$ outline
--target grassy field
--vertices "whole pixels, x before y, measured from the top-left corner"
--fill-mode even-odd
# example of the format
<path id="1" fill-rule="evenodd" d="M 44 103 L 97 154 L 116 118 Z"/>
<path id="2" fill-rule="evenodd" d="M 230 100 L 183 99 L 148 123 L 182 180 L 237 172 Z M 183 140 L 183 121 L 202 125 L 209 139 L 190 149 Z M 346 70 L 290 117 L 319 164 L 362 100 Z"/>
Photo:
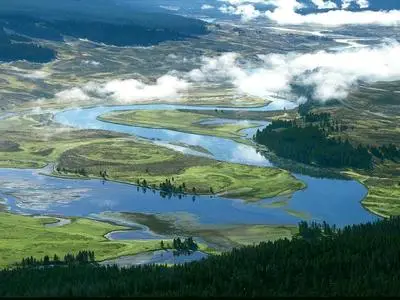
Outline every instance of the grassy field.
<path id="1" fill-rule="evenodd" d="M 27 115 L 15 116 L 4 120 L 0 120 L 0 167 L 11 168 L 42 168 L 47 164 L 53 162 L 65 151 L 71 148 L 96 141 L 102 141 L 113 138 L 124 136 L 120 134 L 94 130 L 76 130 L 68 128 L 59 127 L 58 125 L 51 122 L 51 114 L 39 114 L 35 115 Z"/>
<path id="2" fill-rule="evenodd" d="M 361 174 L 353 171 L 344 172 L 349 176 L 357 180 L 363 184 L 368 188 L 368 195 L 362 202 L 365 208 L 378 215 L 385 217 L 396 216 L 400 215 L 400 178 L 399 174 L 400 170 L 400 164 L 386 163 L 385 164 L 379 165 L 375 171 L 370 173 L 365 173 Z M 396 176 L 394 172 L 398 172 Z M 393 175 L 388 175 L 392 172 Z"/>
<path id="3" fill-rule="evenodd" d="M 131 183 L 143 182 L 144 179 L 151 188 L 154 184 L 157 187 L 167 179 L 171 180 L 175 186 L 185 184 L 187 193 L 192 193 L 194 187 L 196 194 L 210 194 L 212 189 L 213 193 L 228 197 L 254 201 L 279 195 L 290 194 L 305 187 L 303 183 L 294 178 L 289 172 L 280 169 L 270 168 L 263 168 L 215 161 L 211 159 L 187 155 L 149 143 L 121 139 L 107 142 L 96 142 L 76 147 L 63 153 L 58 161 L 57 168 L 60 174 L 71 175 L 72 171 L 83 168 L 90 176 L 99 177 L 100 171 L 107 170 L 108 179 Z"/>
<path id="4" fill-rule="evenodd" d="M 180 111 L 168 111 L 138 110 L 140 111 L 132 111 L 112 112 L 101 116 L 97 119 L 104 121 L 127 125 L 132 125 L 144 127 L 172 129 L 178 131 L 204 135 L 208 135 L 229 138 L 236 138 L 244 136 L 239 132 L 243 129 L 259 126 L 255 123 L 237 124 L 224 124 L 212 125 L 200 124 L 204 121 L 214 120 L 214 118 L 200 113 L 196 113 Z"/>
<path id="5" fill-rule="evenodd" d="M 37 258 L 41 258 L 45 255 L 52 255 L 56 254 L 61 257 L 68 253 L 75 253 L 81 250 L 91 250 L 95 252 L 97 260 L 101 260 L 126 255 L 134 254 L 146 251 L 159 249 L 160 246 L 159 241 L 152 240 L 146 241 L 109 241 L 103 236 L 110 231 L 124 229 L 124 227 L 117 226 L 106 223 L 85 219 L 73 219 L 71 224 L 60 227 L 45 227 L 49 220 L 0 212 L 0 267 L 4 267 L 20 261 L 25 257 L 29 255 Z"/>
<path id="6" fill-rule="evenodd" d="M 266 111 L 256 111 L 236 110 L 238 111 L 230 110 L 224 110 L 223 108 L 219 108 L 215 110 L 199 110 L 195 109 L 183 110 L 177 110 L 183 112 L 188 112 L 196 114 L 200 114 L 206 116 L 216 118 L 222 118 L 238 120 L 266 121 L 270 121 L 276 119 L 293 119 L 297 114 L 297 110 Z"/>

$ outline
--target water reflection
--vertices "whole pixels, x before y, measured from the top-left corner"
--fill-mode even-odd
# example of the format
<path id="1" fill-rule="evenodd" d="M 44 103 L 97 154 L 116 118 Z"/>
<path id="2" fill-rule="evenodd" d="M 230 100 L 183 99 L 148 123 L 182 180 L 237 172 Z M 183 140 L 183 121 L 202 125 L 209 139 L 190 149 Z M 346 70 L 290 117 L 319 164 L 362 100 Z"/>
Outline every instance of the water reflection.
<path id="1" fill-rule="evenodd" d="M 103 184 L 101 180 L 76 180 L 55 178 L 42 175 L 38 171 L 9 169 L 0 169 L 0 198 L 8 199 L 6 204 L 13 211 L 36 214 L 43 214 L 85 217 L 107 211 L 120 212 L 134 212 L 150 214 L 175 214 L 181 212 L 187 213 L 197 217 L 200 224 L 213 224 L 217 225 L 234 224 L 296 224 L 302 219 L 301 215 L 289 214 L 288 210 L 301 212 L 305 211 L 316 220 L 324 220 L 331 224 L 344 225 L 371 221 L 377 218 L 364 209 L 359 202 L 367 193 L 366 188 L 354 181 L 348 181 L 316 178 L 300 175 L 295 176 L 307 184 L 308 188 L 302 191 L 295 192 L 291 198 L 284 206 L 271 208 L 262 204 L 271 202 L 271 198 L 255 203 L 247 203 L 240 200 L 222 198 L 217 196 L 212 197 L 199 195 L 170 195 L 164 198 L 159 196 L 159 192 L 130 185 L 107 181 Z M 18 191 L 34 186 L 34 192 L 27 194 Z M 78 198 L 74 197 L 73 191 L 81 191 Z M 72 193 L 59 193 L 60 190 L 72 191 Z M 272 201 L 280 201 L 282 197 L 275 197 Z M 9 182 L 16 182 L 15 187 Z"/>
<path id="2" fill-rule="evenodd" d="M 107 265 L 111 266 L 115 265 L 119 267 L 128 267 L 137 265 L 150 264 L 182 264 L 201 260 L 207 258 L 208 256 L 207 254 L 200 251 L 191 252 L 186 254 L 174 255 L 174 250 L 160 250 L 152 252 L 143 253 L 131 256 L 126 256 L 111 260 L 104 261 L 99 264 L 103 265 Z"/>

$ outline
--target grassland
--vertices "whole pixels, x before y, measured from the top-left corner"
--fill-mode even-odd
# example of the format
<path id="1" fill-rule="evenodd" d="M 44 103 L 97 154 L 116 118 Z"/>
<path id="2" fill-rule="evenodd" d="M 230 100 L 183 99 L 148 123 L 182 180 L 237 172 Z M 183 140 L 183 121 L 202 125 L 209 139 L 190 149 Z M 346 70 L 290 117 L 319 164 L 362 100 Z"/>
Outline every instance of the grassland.
<path id="1" fill-rule="evenodd" d="M 385 162 L 376 166 L 375 170 L 371 172 L 350 171 L 344 172 L 350 177 L 357 180 L 363 184 L 368 188 L 368 195 L 362 202 L 365 208 L 378 215 L 385 217 L 396 216 L 400 215 L 400 164 L 391 162 Z"/>
<path id="2" fill-rule="evenodd" d="M 214 118 L 200 113 L 196 113 L 180 111 L 172 111 L 168 110 L 164 111 L 144 110 L 137 111 L 126 111 L 112 112 L 101 116 L 97 119 L 104 121 L 127 125 L 132 125 L 144 127 L 170 129 L 178 131 L 204 135 L 208 135 L 229 138 L 239 138 L 243 136 L 240 131 L 244 129 L 258 126 L 258 123 L 238 124 L 225 124 L 211 125 L 203 124 L 201 122 L 213 120 Z"/>
<path id="3" fill-rule="evenodd" d="M 194 187 L 196 194 L 208 194 L 213 193 L 222 195 L 229 198 L 235 198 L 253 201 L 275 196 L 289 194 L 305 187 L 303 183 L 294 178 L 289 172 L 280 169 L 255 167 L 215 161 L 211 159 L 187 155 L 162 147 L 158 147 L 153 144 L 123 139 L 105 142 L 96 142 L 76 147 L 65 152 L 61 155 L 57 165 L 60 174 L 71 175 L 73 170 L 84 169 L 90 177 L 99 177 L 100 172 L 106 170 L 108 174 L 108 179 L 123 182 L 134 183 L 146 181 L 149 187 L 157 187 L 168 178 L 177 186 L 185 184 L 187 193 L 192 193 Z"/>
<path id="4" fill-rule="evenodd" d="M 257 111 L 235 110 L 224 110 L 224 108 L 219 108 L 214 110 L 203 110 L 193 109 L 177 110 L 183 112 L 188 112 L 196 114 L 200 114 L 209 117 L 218 118 L 222 118 L 236 120 L 266 121 L 270 121 L 276 119 L 287 119 L 289 120 L 295 118 L 297 115 L 297 109 L 292 110 L 270 111 Z"/>
<path id="5" fill-rule="evenodd" d="M 215 194 L 222 193 L 225 197 L 242 198 L 252 201 L 283 194 L 289 194 L 305 186 L 287 172 L 279 169 L 258 168 L 218 162 L 210 159 L 185 155 L 169 149 L 149 143 L 140 142 L 125 135 L 97 130 L 77 130 L 69 128 L 65 128 L 53 123 L 51 114 L 38 114 L 36 115 L 18 115 L 0 121 L 0 130 L 3 149 L 0 149 L 0 167 L 39 168 L 57 161 L 59 169 L 65 168 L 68 172 L 58 172 L 53 175 L 77 177 L 71 170 L 84 168 L 91 177 L 99 177 L 100 171 L 107 170 L 110 179 L 130 183 L 136 183 L 145 179 L 149 185 L 158 185 L 162 182 L 173 177 L 175 185 L 186 184 L 187 190 L 191 191 L 195 188 L 197 194 L 210 194 L 210 186 Z"/>
<path id="6" fill-rule="evenodd" d="M 1 138 L 0 145 L 4 146 L 0 148 L 0 167 L 11 168 L 41 168 L 54 161 L 65 151 L 71 148 L 96 141 L 101 141 L 125 135 L 103 131 L 90 130 L 77 130 L 69 128 L 63 128 L 51 122 L 51 114 L 33 114 L 31 115 L 18 115 L 0 121 L 0 134 Z"/>
<path id="7" fill-rule="evenodd" d="M 8 266 L 19 261 L 28 255 L 41 259 L 45 255 L 52 255 L 56 254 L 61 257 L 67 253 L 75 253 L 81 250 L 90 250 L 94 251 L 96 255 L 96 259 L 101 260 L 126 255 L 136 254 L 141 252 L 160 249 L 159 241 L 109 241 L 103 236 L 110 231 L 124 229 L 124 227 L 117 226 L 106 223 L 85 219 L 73 219 L 71 224 L 60 227 L 44 227 L 49 220 L 0 212 L 0 267 Z"/>

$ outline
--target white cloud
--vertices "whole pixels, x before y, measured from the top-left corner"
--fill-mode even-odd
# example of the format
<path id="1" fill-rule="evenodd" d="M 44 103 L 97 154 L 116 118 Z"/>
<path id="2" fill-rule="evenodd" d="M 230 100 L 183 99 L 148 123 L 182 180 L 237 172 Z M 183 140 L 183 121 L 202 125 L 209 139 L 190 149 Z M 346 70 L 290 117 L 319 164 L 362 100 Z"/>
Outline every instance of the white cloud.
<path id="1" fill-rule="evenodd" d="M 369 6 L 369 1 L 367 0 L 356 0 L 356 4 L 362 9 L 368 8 Z"/>
<path id="2" fill-rule="evenodd" d="M 213 9 L 214 7 L 214 6 L 207 4 L 203 4 L 201 7 L 202 11 L 203 10 Z"/>
<path id="3" fill-rule="evenodd" d="M 235 87 L 241 93 L 266 98 L 277 94 L 292 95 L 291 84 L 296 84 L 314 87 L 314 98 L 324 101 L 335 98 L 342 99 L 346 97 L 351 89 L 360 81 L 370 82 L 400 80 L 400 62 L 397 58 L 400 51 L 400 43 L 392 42 L 380 46 L 349 49 L 334 53 L 323 51 L 306 54 L 291 53 L 287 54 L 271 54 L 258 56 L 264 62 L 255 69 L 240 65 L 238 61 L 239 57 L 236 53 L 228 53 L 216 58 L 210 58 L 204 59 L 204 64 L 201 68 L 191 71 L 188 75 L 191 80 L 202 82 L 228 82 Z"/>
<path id="4" fill-rule="evenodd" d="M 126 104 L 145 101 L 170 100 L 174 101 L 189 92 L 192 87 L 205 86 L 215 86 L 233 88 L 237 91 L 238 95 L 248 95 L 270 99 L 275 96 L 282 96 L 303 103 L 304 98 L 296 99 L 292 88 L 293 84 L 312 87 L 314 98 L 323 101 L 331 99 L 343 99 L 360 81 L 368 82 L 400 80 L 400 61 L 398 57 L 400 50 L 400 44 L 395 41 L 390 41 L 378 46 L 369 46 L 345 49 L 340 52 L 333 52 L 321 51 L 305 54 L 296 53 L 260 55 L 257 64 L 245 61 L 238 53 L 227 53 L 217 57 L 203 57 L 201 67 L 186 73 L 172 72 L 159 78 L 153 84 L 148 84 L 135 79 L 112 80 L 102 84 L 92 82 L 85 85 L 60 92 L 55 97 L 61 101 L 73 102 L 100 99 L 112 102 Z"/>
<path id="5" fill-rule="evenodd" d="M 243 70 L 236 64 L 239 55 L 235 53 L 227 53 L 217 57 L 210 58 L 208 57 L 203 57 L 203 64 L 201 68 L 190 71 L 187 75 L 189 79 L 195 82 L 211 82 L 227 80 L 241 76 L 243 74 Z"/>
<path id="6" fill-rule="evenodd" d="M 347 11 L 353 3 L 363 9 L 369 8 L 369 0 L 342 0 L 341 10 L 336 10 L 337 6 L 332 0 L 311 0 L 319 9 L 334 9 L 327 12 L 312 13 L 304 15 L 296 12 L 305 6 L 297 0 L 224 0 L 222 1 L 231 4 L 220 7 L 220 11 L 227 14 L 238 15 L 242 16 L 242 21 L 248 21 L 263 16 L 280 24 L 289 25 L 314 24 L 318 25 L 329 26 L 358 25 L 374 25 L 395 26 L 400 25 L 400 10 L 380 11 L 365 10 L 361 11 Z M 276 6 L 272 11 L 261 11 L 256 9 L 254 4 L 261 3 Z"/>
<path id="7" fill-rule="evenodd" d="M 317 6 L 318 9 L 336 9 L 337 7 L 336 3 L 333 2 L 328 0 L 329 1 L 323 0 L 312 0 L 313 4 Z"/>
<path id="8" fill-rule="evenodd" d="M 75 88 L 70 89 L 62 91 L 56 94 L 55 97 L 58 100 L 62 102 L 77 102 L 86 101 L 90 99 L 90 97 L 80 88 L 75 87 Z"/>
<path id="9" fill-rule="evenodd" d="M 276 0 L 220 0 L 221 2 L 225 2 L 230 4 L 231 5 L 236 6 L 240 5 L 253 3 L 254 4 L 270 4 L 274 2 Z"/>
<path id="10" fill-rule="evenodd" d="M 350 8 L 351 4 L 355 3 L 357 5 L 362 9 L 368 8 L 369 6 L 369 1 L 367 0 L 342 0 L 342 9 L 346 9 Z"/>
<path id="11" fill-rule="evenodd" d="M 261 16 L 261 12 L 256 9 L 253 5 L 249 4 L 245 4 L 245 5 L 234 6 L 230 6 L 224 5 L 219 8 L 219 10 L 223 13 L 234 15 L 240 15 L 243 22 L 246 22 L 257 18 Z"/>
<path id="12" fill-rule="evenodd" d="M 273 11 L 264 12 L 266 17 L 280 24 L 291 24 L 295 25 L 308 24 L 314 24 L 328 26 L 357 25 L 376 25 L 395 26 L 400 25 L 400 10 L 384 11 L 360 11 L 356 12 L 343 10 L 333 10 L 322 13 L 316 13 L 304 15 L 295 12 L 295 11 L 282 8 L 278 8 Z"/>
<path id="13" fill-rule="evenodd" d="M 128 103 L 133 101 L 142 100 L 171 99 L 175 99 L 179 97 L 180 93 L 186 91 L 189 87 L 189 83 L 184 80 L 178 78 L 170 75 L 165 75 L 157 79 L 156 83 L 152 85 L 145 84 L 135 79 L 121 80 L 113 80 L 104 85 L 100 90 L 119 102 Z"/>
<path id="14" fill-rule="evenodd" d="M 136 79 L 116 80 L 112 80 L 103 84 L 91 82 L 80 88 L 77 87 L 62 91 L 56 94 L 56 99 L 60 101 L 74 102 L 87 101 L 93 99 L 97 99 L 101 98 L 110 100 L 114 102 L 126 104 L 140 101 L 161 100 L 175 100 L 180 97 L 181 94 L 188 90 L 190 84 L 186 81 L 170 75 L 164 75 L 156 80 L 155 84 L 146 84 Z"/>

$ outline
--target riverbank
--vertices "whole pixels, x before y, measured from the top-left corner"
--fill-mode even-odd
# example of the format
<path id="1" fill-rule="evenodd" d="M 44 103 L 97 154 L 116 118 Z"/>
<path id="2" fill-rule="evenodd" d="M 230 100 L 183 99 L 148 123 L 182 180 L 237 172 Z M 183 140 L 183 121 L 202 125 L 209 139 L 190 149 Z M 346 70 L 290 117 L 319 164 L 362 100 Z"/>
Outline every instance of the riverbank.
<path id="1" fill-rule="evenodd" d="M 362 174 L 352 170 L 344 172 L 346 175 L 358 181 L 368 189 L 368 194 L 361 202 L 364 208 L 371 212 L 384 218 L 389 218 L 392 216 L 400 215 L 400 206 L 399 202 L 400 196 L 400 177 L 393 177 L 389 178 L 383 174 L 379 174 L 379 170 L 374 172 Z M 382 166 L 378 166 L 378 168 L 385 168 L 385 173 L 388 174 L 390 169 L 389 165 L 400 170 L 400 166 L 396 164 L 387 163 Z"/>
<path id="2" fill-rule="evenodd" d="M 287 195 L 306 187 L 304 183 L 298 180 L 288 172 L 280 169 L 249 166 L 216 161 L 212 159 L 182 154 L 164 147 L 158 147 L 153 144 L 131 140 L 123 140 L 119 139 L 107 142 L 97 142 L 76 147 L 65 152 L 59 158 L 56 169 L 56 175 L 66 175 L 70 177 L 78 169 L 77 178 L 82 178 L 82 171 L 87 176 L 94 178 L 101 178 L 100 173 L 106 171 L 108 180 L 138 185 L 144 188 L 158 190 L 167 193 L 202 195 L 217 195 L 228 198 L 242 199 L 248 201 L 255 201 L 280 195 Z"/>
<path id="3" fill-rule="evenodd" d="M 88 250 L 95 251 L 97 260 L 103 260 L 121 256 L 138 254 L 147 251 L 157 250 L 160 249 L 160 241 L 154 240 L 120 241 L 109 241 L 103 236 L 110 231 L 128 229 L 127 227 L 113 225 L 108 223 L 93 220 L 78 218 L 71 218 L 71 223 L 59 227 L 46 225 L 55 220 L 32 217 L 0 212 L 0 267 L 5 267 L 20 261 L 27 256 L 32 256 L 36 258 L 41 258 L 45 255 L 52 255 L 56 254 L 61 257 L 68 253 L 76 253 L 79 251 Z"/>
<path id="4" fill-rule="evenodd" d="M 241 122 L 224 119 L 214 122 L 215 118 L 199 113 L 186 112 L 175 110 L 168 110 L 164 111 L 160 110 L 156 111 L 150 110 L 131 111 L 126 111 L 111 112 L 97 117 L 98 120 L 117 124 L 150 128 L 167 129 L 182 132 L 234 139 L 244 137 L 244 134 L 240 132 L 245 129 L 252 128 L 261 126 L 256 122 L 247 121 Z"/>
<path id="5" fill-rule="evenodd" d="M 107 212 L 95 216 L 98 220 L 110 221 L 116 224 L 128 224 L 132 225 L 139 224 L 144 228 L 143 230 L 152 238 L 162 236 L 166 237 L 183 236 L 190 236 L 194 237 L 196 241 L 200 241 L 200 244 L 205 244 L 209 247 L 201 249 L 209 253 L 215 253 L 215 251 L 226 251 L 235 247 L 239 247 L 256 244 L 267 241 L 274 241 L 280 239 L 290 239 L 299 232 L 297 225 L 277 225 L 255 224 L 243 224 L 239 225 L 235 224 L 215 225 L 217 224 L 202 224 L 192 215 L 183 213 L 167 214 L 158 214 L 127 212 L 118 213 L 114 212 Z M 134 231 L 131 236 L 135 236 Z"/>

